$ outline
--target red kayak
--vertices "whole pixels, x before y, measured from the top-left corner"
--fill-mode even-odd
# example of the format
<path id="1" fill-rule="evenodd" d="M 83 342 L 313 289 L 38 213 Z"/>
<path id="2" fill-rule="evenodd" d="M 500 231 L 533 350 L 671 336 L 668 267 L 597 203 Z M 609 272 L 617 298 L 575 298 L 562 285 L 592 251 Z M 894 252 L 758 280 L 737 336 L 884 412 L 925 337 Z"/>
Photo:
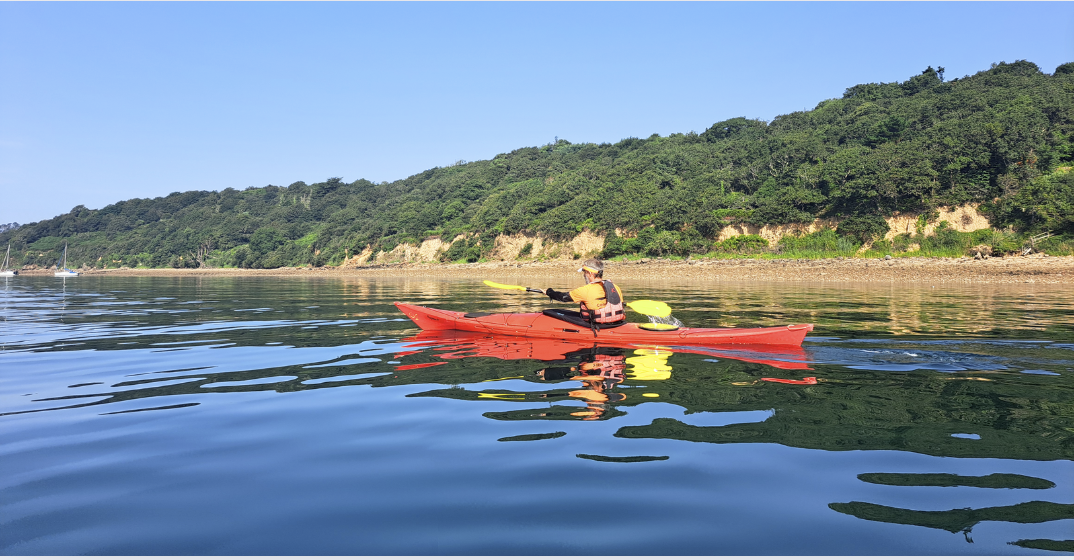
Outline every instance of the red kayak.
<path id="1" fill-rule="evenodd" d="M 396 307 L 422 329 L 439 331 L 452 330 L 577 341 L 598 342 L 613 344 L 646 344 L 679 345 L 695 343 L 700 344 L 763 344 L 800 346 L 806 334 L 814 329 L 812 323 L 777 327 L 755 328 L 680 328 L 669 331 L 654 331 L 643 328 L 636 323 L 627 323 L 611 328 L 606 327 L 596 331 L 540 313 L 470 313 L 437 309 L 396 302 Z"/>

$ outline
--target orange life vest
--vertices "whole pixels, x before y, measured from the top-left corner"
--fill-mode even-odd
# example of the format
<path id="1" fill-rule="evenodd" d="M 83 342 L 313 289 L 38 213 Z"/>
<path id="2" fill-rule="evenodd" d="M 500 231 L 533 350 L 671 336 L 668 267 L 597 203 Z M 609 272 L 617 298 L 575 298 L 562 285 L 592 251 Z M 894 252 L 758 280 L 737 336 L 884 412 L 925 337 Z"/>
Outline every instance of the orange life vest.
<path id="1" fill-rule="evenodd" d="M 599 298 L 605 300 L 605 305 L 599 309 L 593 310 L 589 309 L 584 302 L 580 303 L 580 314 L 585 319 L 600 324 L 606 324 L 619 322 L 625 320 L 625 306 L 619 293 L 612 282 L 607 280 L 596 280 L 592 283 L 601 283 L 605 293 L 605 298 Z"/>

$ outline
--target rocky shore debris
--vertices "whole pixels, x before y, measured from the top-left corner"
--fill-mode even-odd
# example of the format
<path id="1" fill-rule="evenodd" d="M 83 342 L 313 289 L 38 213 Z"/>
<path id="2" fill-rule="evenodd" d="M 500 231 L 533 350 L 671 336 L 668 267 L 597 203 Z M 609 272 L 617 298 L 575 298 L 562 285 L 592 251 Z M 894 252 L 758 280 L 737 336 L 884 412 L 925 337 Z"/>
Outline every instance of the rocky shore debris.
<path id="1" fill-rule="evenodd" d="M 690 259 L 646 258 L 635 260 L 605 262 L 608 276 L 620 280 L 641 280 L 659 282 L 759 281 L 768 282 L 928 283 L 932 284 L 1021 283 L 1074 284 L 1074 257 L 1061 257 L 1035 253 L 1025 256 L 988 257 L 982 250 L 981 256 L 947 257 L 886 257 L 879 259 L 854 258 L 802 259 Z M 309 277 L 462 278 L 485 279 L 497 274 L 511 278 L 534 277 L 555 278 L 576 276 L 577 262 L 568 260 L 541 260 L 533 259 L 455 264 L 429 263 L 389 264 L 338 267 L 290 267 L 275 269 L 87 269 L 84 275 L 137 276 L 289 276 Z M 27 276 L 51 274 L 49 270 L 26 267 L 20 273 Z"/>

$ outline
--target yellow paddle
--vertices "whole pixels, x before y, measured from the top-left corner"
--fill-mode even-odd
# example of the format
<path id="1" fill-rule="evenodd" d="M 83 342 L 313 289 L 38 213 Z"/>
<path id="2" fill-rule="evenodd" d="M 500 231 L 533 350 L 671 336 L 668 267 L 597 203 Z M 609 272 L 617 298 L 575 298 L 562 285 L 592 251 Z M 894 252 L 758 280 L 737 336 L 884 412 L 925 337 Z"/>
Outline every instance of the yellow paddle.
<path id="1" fill-rule="evenodd" d="M 538 289 L 521 286 L 501 284 L 493 282 L 488 280 L 484 280 L 484 283 L 489 286 L 494 288 L 506 290 L 512 290 L 525 291 L 539 293 L 544 294 L 544 291 Z"/>
<path id="2" fill-rule="evenodd" d="M 627 303 L 628 307 L 637 312 L 646 315 L 658 317 L 666 317 L 670 315 L 672 311 L 670 307 L 666 303 L 652 300 L 639 300 Z M 538 289 L 521 286 L 501 284 L 487 280 L 483 280 L 484 284 L 497 289 L 525 291 L 544 294 L 544 291 Z"/>
<path id="3" fill-rule="evenodd" d="M 628 302 L 626 306 L 639 313 L 646 315 L 664 318 L 670 315 L 672 311 L 670 307 L 666 303 L 652 300 L 636 300 L 638 301 Z"/>

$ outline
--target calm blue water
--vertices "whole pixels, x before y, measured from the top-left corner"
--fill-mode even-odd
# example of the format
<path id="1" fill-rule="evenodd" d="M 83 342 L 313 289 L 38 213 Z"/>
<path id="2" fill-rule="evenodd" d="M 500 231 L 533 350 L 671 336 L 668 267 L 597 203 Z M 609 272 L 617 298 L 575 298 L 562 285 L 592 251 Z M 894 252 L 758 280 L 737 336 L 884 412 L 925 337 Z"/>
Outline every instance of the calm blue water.
<path id="1" fill-rule="evenodd" d="M 760 326 L 812 322 L 818 326 L 800 351 L 747 348 L 590 348 L 550 342 L 423 335 L 391 305 L 400 300 L 458 310 L 533 311 L 547 304 L 547 299 L 495 292 L 474 281 L 186 278 L 21 278 L 0 285 L 0 550 L 4 554 L 873 554 L 1069 554 L 1074 536 L 1074 292 L 1015 286 L 973 288 L 747 284 L 656 287 L 624 282 L 625 291 L 668 302 L 689 326 Z"/>

